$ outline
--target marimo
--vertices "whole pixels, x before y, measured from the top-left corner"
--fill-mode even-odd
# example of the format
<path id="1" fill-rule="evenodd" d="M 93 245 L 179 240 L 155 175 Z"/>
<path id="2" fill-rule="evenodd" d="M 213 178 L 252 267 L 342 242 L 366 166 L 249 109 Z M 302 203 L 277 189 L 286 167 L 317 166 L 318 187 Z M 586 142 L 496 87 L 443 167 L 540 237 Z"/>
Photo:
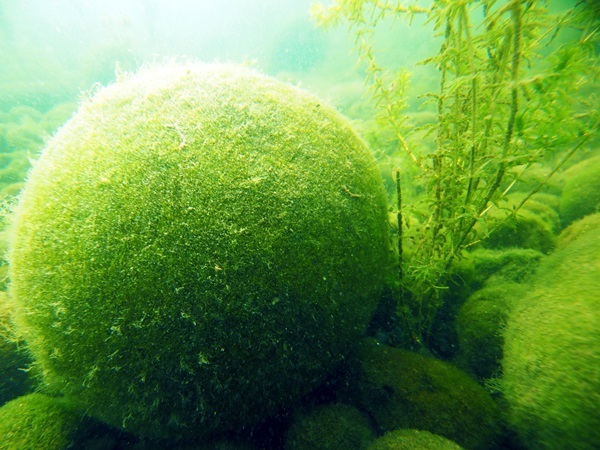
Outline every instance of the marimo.
<path id="1" fill-rule="evenodd" d="M 189 64 L 150 68 L 123 78 L 82 103 L 75 116 L 51 139 L 30 173 L 14 215 L 10 239 L 10 289 L 17 331 L 27 342 L 49 392 L 64 395 L 94 417 L 137 434 L 169 437 L 198 436 L 252 425 L 311 390 L 339 362 L 356 339 L 363 334 L 378 301 L 389 256 L 386 194 L 372 154 L 338 113 L 309 94 L 240 66 Z"/>

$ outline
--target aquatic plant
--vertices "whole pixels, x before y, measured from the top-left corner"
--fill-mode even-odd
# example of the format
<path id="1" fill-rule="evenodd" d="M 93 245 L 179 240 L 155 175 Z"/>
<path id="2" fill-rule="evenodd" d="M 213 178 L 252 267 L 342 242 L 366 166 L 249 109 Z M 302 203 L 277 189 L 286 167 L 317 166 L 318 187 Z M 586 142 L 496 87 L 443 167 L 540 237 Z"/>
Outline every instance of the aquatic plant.
<path id="1" fill-rule="evenodd" d="M 542 0 L 478 0 L 462 1 L 434 0 L 426 5 L 422 2 L 359 0 L 335 0 L 331 6 L 314 5 L 312 12 L 318 23 L 324 26 L 335 26 L 345 22 L 353 33 L 361 67 L 365 70 L 369 93 L 378 112 L 379 123 L 394 135 L 400 149 L 419 170 L 419 180 L 426 188 L 426 194 L 403 206 L 400 171 L 396 171 L 398 194 L 399 312 L 412 336 L 412 344 L 420 347 L 430 332 L 432 320 L 441 304 L 451 268 L 463 251 L 486 236 L 490 228 L 474 226 L 485 221 L 489 212 L 529 168 L 540 161 L 551 165 L 548 176 L 505 215 L 513 215 L 576 152 L 586 145 L 597 130 L 600 118 L 596 88 L 600 77 L 597 54 L 599 35 L 598 7 L 591 2 L 580 2 L 574 7 L 557 15 L 551 14 Z M 423 127 L 436 145 L 431 151 L 411 139 L 411 127 L 407 113 L 407 95 L 411 95 L 408 72 L 400 67 L 387 67 L 380 62 L 376 32 L 378 25 L 392 20 L 395 27 L 405 19 L 411 25 L 417 16 L 422 16 L 440 42 L 439 52 L 421 62 L 437 70 L 439 85 L 437 92 L 419 92 L 423 107 L 435 107 L 436 121 Z M 420 219 L 410 226 L 402 220 L 410 213 Z M 407 242 L 412 244 L 406 253 Z"/>

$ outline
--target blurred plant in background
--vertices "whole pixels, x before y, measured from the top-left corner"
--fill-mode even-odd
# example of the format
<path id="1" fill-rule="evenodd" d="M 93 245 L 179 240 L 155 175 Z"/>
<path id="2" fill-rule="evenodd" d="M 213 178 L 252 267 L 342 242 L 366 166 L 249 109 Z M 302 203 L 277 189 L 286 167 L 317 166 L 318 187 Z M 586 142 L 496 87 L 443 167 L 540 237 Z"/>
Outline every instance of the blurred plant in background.
<path id="1" fill-rule="evenodd" d="M 378 126 L 395 137 L 398 147 L 417 170 L 417 178 L 409 181 L 425 186 L 425 193 L 403 205 L 401 200 L 400 171 L 396 170 L 398 190 L 398 249 L 399 255 L 398 312 L 410 334 L 413 346 L 422 347 L 427 340 L 435 314 L 443 303 L 453 265 L 465 250 L 481 241 L 492 231 L 493 222 L 486 219 L 491 208 L 503 208 L 501 203 L 513 186 L 541 163 L 547 167 L 544 177 L 518 202 L 505 210 L 506 217 L 514 216 L 530 197 L 544 187 L 548 180 L 594 137 L 600 122 L 598 106 L 600 30 L 600 6 L 591 0 L 579 2 L 557 14 L 551 12 L 546 2 L 539 0 L 443 0 L 407 2 L 396 0 L 336 0 L 329 6 L 314 4 L 311 13 L 320 26 L 332 27 L 347 23 L 354 37 L 360 65 L 365 71 L 369 95 L 376 107 Z M 377 25 L 394 18 L 394 26 L 401 26 L 401 20 L 411 25 L 416 17 L 425 17 L 440 42 L 439 51 L 421 63 L 435 68 L 440 76 L 437 92 L 417 92 L 424 108 L 435 106 L 435 122 L 410 128 L 407 97 L 416 95 L 410 91 L 409 73 L 401 67 L 391 69 L 381 64 L 376 39 Z M 436 143 L 432 149 L 424 144 L 423 135 Z M 413 167 L 402 171 L 413 173 Z"/>

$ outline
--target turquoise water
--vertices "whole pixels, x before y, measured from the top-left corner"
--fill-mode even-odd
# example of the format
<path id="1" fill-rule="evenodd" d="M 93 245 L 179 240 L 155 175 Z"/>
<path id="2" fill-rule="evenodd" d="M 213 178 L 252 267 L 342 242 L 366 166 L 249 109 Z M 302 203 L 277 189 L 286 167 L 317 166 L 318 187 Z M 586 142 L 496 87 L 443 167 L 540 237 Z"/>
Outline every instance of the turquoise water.
<path id="1" fill-rule="evenodd" d="M 598 70 L 600 12 L 594 2 L 583 2 L 587 13 L 564 16 L 564 30 L 525 2 L 471 3 L 468 17 L 445 34 L 461 29 L 445 63 L 421 64 L 426 57 L 443 61 L 444 21 L 437 30 L 421 11 L 410 21 L 393 15 L 380 19 L 367 1 L 340 2 L 349 7 L 364 3 L 364 22 L 319 26 L 312 0 L 120 1 L 1 1 L 0 7 L 0 218 L 0 429 L 0 448 L 397 449 L 600 449 L 599 231 L 600 181 Z M 541 41 L 545 45 L 516 68 L 514 32 L 520 24 L 506 19 L 520 7 L 522 54 Z M 566 0 L 549 5 L 551 13 L 563 13 L 576 4 Z M 415 7 L 428 8 L 433 3 L 419 0 Z M 489 10 L 501 17 L 486 23 Z"/>

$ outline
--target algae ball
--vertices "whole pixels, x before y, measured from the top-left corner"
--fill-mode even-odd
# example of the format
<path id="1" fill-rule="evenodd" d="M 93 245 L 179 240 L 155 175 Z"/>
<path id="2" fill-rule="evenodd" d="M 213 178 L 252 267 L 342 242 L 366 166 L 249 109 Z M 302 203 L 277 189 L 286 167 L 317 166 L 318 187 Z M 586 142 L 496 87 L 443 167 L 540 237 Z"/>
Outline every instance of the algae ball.
<path id="1" fill-rule="evenodd" d="M 353 406 L 341 403 L 322 405 L 310 411 L 300 414 L 296 417 L 286 435 L 285 450 L 336 450 L 345 449 L 364 450 L 376 439 L 376 433 L 368 416 Z"/>
<path id="2" fill-rule="evenodd" d="M 0 450 L 35 450 L 39 449 L 50 450 L 61 450 L 73 447 L 91 424 L 78 412 L 74 410 L 64 400 L 48 397 L 39 393 L 32 393 L 12 400 L 0 408 Z"/>
<path id="3" fill-rule="evenodd" d="M 574 223 L 559 240 L 561 246 L 543 262 L 527 294 L 510 314 L 505 335 L 502 388 L 510 409 L 509 422 L 516 431 L 524 447 L 530 449 L 597 449 L 600 441 L 600 416 L 597 409 L 600 404 L 600 299 L 600 230 L 598 217 L 589 216 L 580 224 Z"/>
<path id="4" fill-rule="evenodd" d="M 380 430 L 387 432 L 405 428 L 423 430 L 438 434 L 456 442 L 467 449 L 480 450 L 495 448 L 500 436 L 500 412 L 489 394 L 473 379 L 464 372 L 444 361 L 399 348 L 382 345 L 370 338 L 361 342 L 358 348 L 355 385 L 350 387 L 357 395 L 360 404 L 373 418 Z"/>
<path id="5" fill-rule="evenodd" d="M 252 425 L 314 388 L 341 359 L 367 326 L 380 294 L 389 256 L 386 195 L 373 156 L 340 115 L 312 95 L 241 66 L 190 64 L 146 69 L 105 88 L 83 103 L 70 121 L 53 137 L 32 169 L 14 215 L 9 255 L 12 297 L 17 309 L 14 319 L 50 389 L 70 397 L 94 417 L 139 435 L 175 437 L 198 436 Z"/>
<path id="6" fill-rule="evenodd" d="M 375 440 L 367 450 L 459 450 L 463 450 L 463 448 L 454 442 L 443 437 L 423 430 L 409 429 L 398 429 L 387 433 Z"/>

